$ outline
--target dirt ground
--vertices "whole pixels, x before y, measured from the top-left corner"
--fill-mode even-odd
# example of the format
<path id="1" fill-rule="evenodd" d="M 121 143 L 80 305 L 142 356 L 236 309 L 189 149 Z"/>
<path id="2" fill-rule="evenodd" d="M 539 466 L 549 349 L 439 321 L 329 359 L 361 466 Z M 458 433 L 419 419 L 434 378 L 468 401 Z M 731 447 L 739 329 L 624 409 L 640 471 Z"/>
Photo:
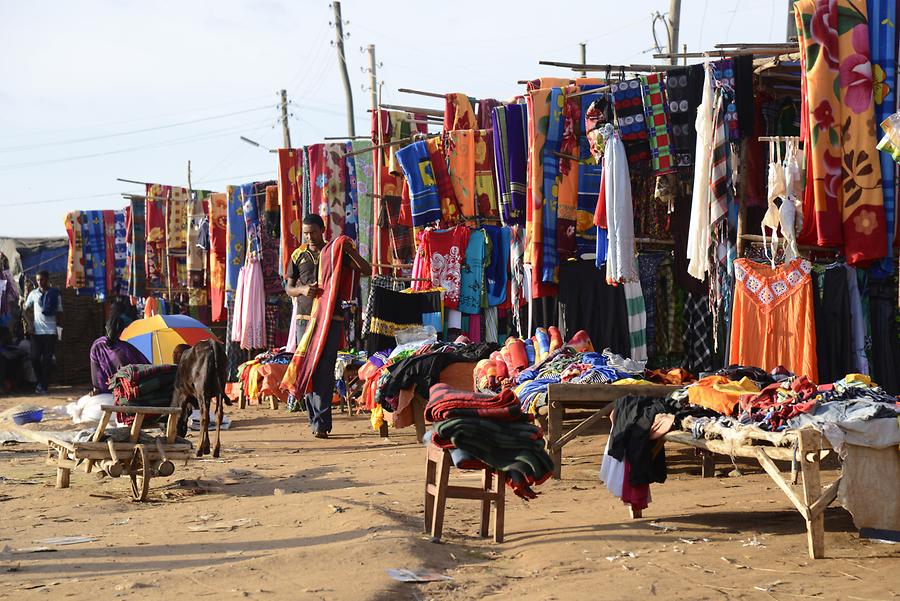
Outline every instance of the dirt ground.
<path id="1" fill-rule="evenodd" d="M 508 494 L 505 543 L 498 545 L 478 538 L 477 504 L 456 500 L 448 503 L 443 544 L 434 544 L 422 533 L 424 452 L 409 428 L 380 439 L 363 417 L 336 414 L 333 435 L 328 441 L 313 439 L 304 424 L 305 416 L 253 405 L 242 411 L 232 406 L 233 429 L 223 433 L 223 458 L 190 461 L 169 478 L 152 480 L 150 503 L 132 503 L 127 479 L 98 480 L 95 476 L 73 471 L 70 489 L 55 490 L 55 469 L 44 464 L 45 450 L 33 443 L 0 446 L 0 599 L 129 599 L 245 598 L 314 600 L 605 599 L 815 599 L 886 600 L 900 597 L 900 546 L 859 540 L 848 513 L 836 506 L 826 512 L 826 559 L 813 561 L 807 557 L 804 521 L 760 468 L 742 464 L 743 477 L 729 477 L 730 464 L 714 479 L 699 479 L 699 464 L 689 449 L 669 449 L 669 482 L 652 487 L 654 500 L 642 519 L 630 520 L 626 509 L 596 478 L 605 438 L 602 430 L 567 445 L 562 479 L 541 485 L 539 499 L 526 503 Z M 390 568 L 430 568 L 453 579 L 425 584 L 397 583 L 387 575 Z M 16 553 L 59 536 L 96 536 L 95 542 L 56 547 L 54 552 Z M 82 390 L 58 389 L 39 401 L 48 408 L 79 397 Z M 35 403 L 36 397 L 0 398 L 0 411 L 18 403 Z M 475 475 L 453 474 L 452 479 L 475 481 Z M 823 472 L 823 482 L 830 482 L 838 471 Z"/>

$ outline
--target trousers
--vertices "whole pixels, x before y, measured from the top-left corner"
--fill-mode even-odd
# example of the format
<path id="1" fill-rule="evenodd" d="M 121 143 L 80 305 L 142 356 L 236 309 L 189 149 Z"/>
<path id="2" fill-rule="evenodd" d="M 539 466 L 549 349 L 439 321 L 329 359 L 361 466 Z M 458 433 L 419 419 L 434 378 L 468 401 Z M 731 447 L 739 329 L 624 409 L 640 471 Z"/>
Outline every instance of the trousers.
<path id="1" fill-rule="evenodd" d="M 57 336 L 51 334 L 47 335 L 33 335 L 31 342 L 31 358 L 34 370 L 40 387 L 46 389 L 48 385 L 49 376 L 51 371 L 54 359 Z"/>
<path id="2" fill-rule="evenodd" d="M 309 421 L 312 432 L 330 432 L 332 428 L 332 399 L 335 381 L 334 374 L 337 356 L 342 338 L 343 322 L 334 320 L 330 325 L 326 343 L 312 377 L 312 392 L 307 395 L 306 400 Z"/>

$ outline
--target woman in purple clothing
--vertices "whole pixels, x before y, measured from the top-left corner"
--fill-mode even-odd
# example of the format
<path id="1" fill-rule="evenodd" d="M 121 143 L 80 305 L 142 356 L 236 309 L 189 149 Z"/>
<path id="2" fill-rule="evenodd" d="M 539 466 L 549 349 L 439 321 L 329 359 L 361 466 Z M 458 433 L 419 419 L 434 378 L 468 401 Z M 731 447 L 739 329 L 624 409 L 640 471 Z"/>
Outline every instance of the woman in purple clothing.
<path id="1" fill-rule="evenodd" d="M 120 340 L 120 336 L 125 327 L 137 318 L 136 310 L 122 298 L 112 304 L 109 320 L 106 325 L 106 335 L 99 338 L 93 343 L 90 352 L 91 373 L 93 389 L 92 395 L 102 394 L 110 392 L 109 380 L 120 367 L 137 364 L 146 364 L 151 363 L 137 348 L 125 341 Z"/>

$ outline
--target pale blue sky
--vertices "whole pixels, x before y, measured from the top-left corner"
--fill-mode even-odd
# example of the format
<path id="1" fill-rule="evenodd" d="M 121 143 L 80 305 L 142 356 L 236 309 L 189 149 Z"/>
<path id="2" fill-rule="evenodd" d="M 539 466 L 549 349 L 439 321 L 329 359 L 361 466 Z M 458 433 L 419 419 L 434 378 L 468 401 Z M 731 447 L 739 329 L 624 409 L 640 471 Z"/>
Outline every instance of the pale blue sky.
<path id="1" fill-rule="evenodd" d="M 194 187 L 221 190 L 226 185 L 275 177 L 275 156 L 238 140 L 241 134 L 272 148 L 281 145 L 276 92 L 285 87 L 292 102 L 291 135 L 295 146 L 347 134 L 343 91 L 338 69 L 328 0 L 202 0 L 190 1 L 112 0 L 47 1 L 0 0 L 0 37 L 4 47 L 0 77 L 0 236 L 64 236 L 63 217 L 68 210 L 122 208 L 121 192 L 141 193 L 141 187 L 117 182 L 116 177 L 186 186 L 186 163 L 192 161 Z M 587 41 L 588 63 L 652 62 L 651 12 L 668 10 L 668 0 L 518 1 L 345 0 L 342 4 L 345 25 L 347 57 L 356 110 L 357 134 L 368 134 L 367 59 L 359 48 L 374 42 L 384 85 L 383 102 L 441 108 L 441 101 L 395 92 L 400 86 L 438 92 L 461 91 L 477 97 L 507 98 L 521 91 L 517 81 L 544 75 L 568 75 L 571 71 L 537 65 L 540 59 L 578 62 L 578 42 Z M 783 42 L 788 0 L 683 0 L 681 39 L 692 50 L 710 49 L 717 42 Z"/>

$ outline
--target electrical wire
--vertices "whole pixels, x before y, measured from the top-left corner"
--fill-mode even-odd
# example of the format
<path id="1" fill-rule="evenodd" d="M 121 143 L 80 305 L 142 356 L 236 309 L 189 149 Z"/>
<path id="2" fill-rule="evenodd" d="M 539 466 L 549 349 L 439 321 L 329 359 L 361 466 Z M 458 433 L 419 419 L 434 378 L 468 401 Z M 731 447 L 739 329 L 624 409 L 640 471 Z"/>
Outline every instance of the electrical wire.
<path id="1" fill-rule="evenodd" d="M 0 204 L 0 207 L 12 207 L 51 204 L 61 202 L 109 197 L 119 197 L 121 193 L 115 192 L 109 192 L 111 193 L 106 193 L 82 196 L 77 196 L 48 199 L 43 199 L 27 201 L 20 201 Z"/>

